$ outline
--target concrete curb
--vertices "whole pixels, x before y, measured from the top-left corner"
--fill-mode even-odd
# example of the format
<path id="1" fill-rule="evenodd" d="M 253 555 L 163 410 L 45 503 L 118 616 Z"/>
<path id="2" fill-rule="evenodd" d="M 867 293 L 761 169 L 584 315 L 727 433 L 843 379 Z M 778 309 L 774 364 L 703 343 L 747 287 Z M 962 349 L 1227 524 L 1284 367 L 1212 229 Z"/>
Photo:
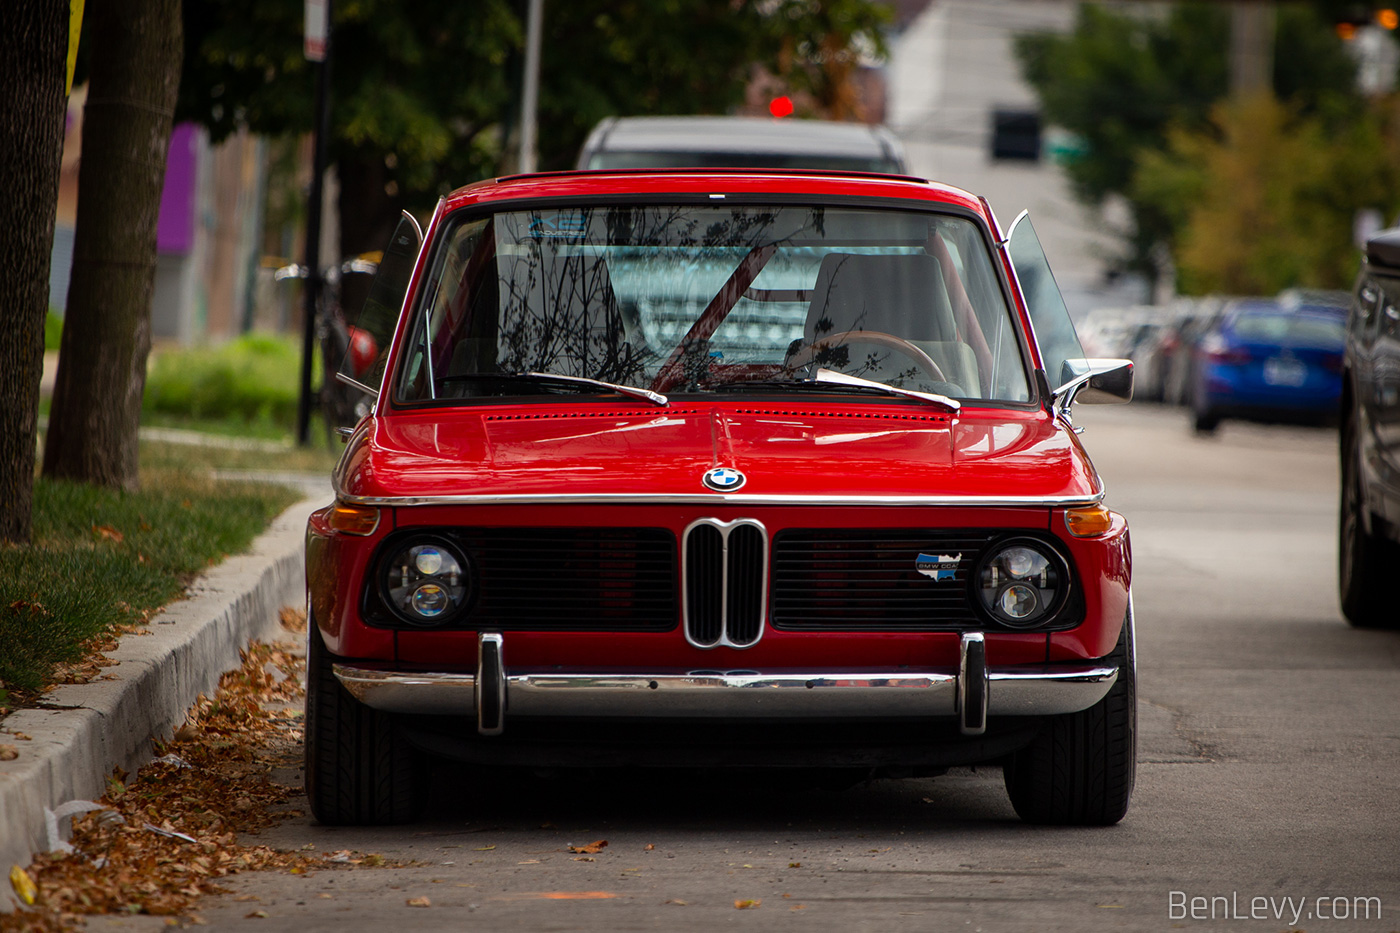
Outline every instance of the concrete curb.
<path id="1" fill-rule="evenodd" d="M 152 757 L 151 737 L 169 737 L 184 721 L 186 713 L 200 693 L 212 693 L 221 673 L 238 665 L 238 650 L 254 638 L 278 632 L 278 609 L 304 603 L 302 542 L 307 515 L 322 502 L 314 497 L 290 507 L 254 542 L 250 553 L 232 557 L 197 580 L 186 599 L 170 606 L 152 621 L 148 634 L 127 635 L 109 656 L 120 663 L 103 671 L 109 678 L 88 684 L 60 686 L 48 695 L 45 708 L 18 710 L 3 720 L 6 733 L 25 732 L 31 740 L 2 739 L 20 748 L 17 760 L 0 762 L 0 875 L 7 875 L 12 865 L 28 866 L 34 853 L 48 848 L 44 811 L 71 800 L 94 800 L 104 792 L 106 779 L 117 765 L 132 772 Z M 13 910 L 16 902 L 9 885 L 4 884 L 0 912 Z"/>

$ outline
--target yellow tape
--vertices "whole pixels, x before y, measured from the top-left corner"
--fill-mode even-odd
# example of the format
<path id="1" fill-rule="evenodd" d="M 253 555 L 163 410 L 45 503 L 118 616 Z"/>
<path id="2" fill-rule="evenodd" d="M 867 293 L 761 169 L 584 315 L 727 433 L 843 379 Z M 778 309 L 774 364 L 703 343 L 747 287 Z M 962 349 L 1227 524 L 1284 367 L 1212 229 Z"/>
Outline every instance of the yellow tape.
<path id="1" fill-rule="evenodd" d="M 68 50 L 66 84 L 66 94 L 71 94 L 82 21 L 85 0 L 70 0 L 70 26 Z"/>

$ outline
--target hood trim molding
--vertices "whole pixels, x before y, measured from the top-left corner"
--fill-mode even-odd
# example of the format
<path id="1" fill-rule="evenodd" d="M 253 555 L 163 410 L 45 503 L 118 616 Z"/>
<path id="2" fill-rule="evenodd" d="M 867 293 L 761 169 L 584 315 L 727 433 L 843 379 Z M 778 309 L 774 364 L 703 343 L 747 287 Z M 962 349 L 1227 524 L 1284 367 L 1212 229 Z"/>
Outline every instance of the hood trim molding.
<path id="1" fill-rule="evenodd" d="M 400 496 L 356 496 L 348 494 L 336 483 L 337 500 L 344 504 L 366 506 L 401 507 L 459 505 L 498 505 L 599 504 L 745 506 L 797 506 L 906 507 L 911 506 L 976 507 L 1030 507 L 1067 508 L 1101 504 L 1105 494 L 1065 496 L 976 496 L 804 495 L 626 493 L 546 493 Z"/>

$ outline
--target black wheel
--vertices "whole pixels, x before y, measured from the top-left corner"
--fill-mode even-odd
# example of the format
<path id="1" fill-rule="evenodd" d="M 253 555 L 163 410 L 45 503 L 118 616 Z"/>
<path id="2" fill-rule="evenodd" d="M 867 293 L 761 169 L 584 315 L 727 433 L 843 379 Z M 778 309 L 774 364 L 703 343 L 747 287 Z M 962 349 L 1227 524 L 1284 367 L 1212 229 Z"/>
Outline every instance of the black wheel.
<path id="1" fill-rule="evenodd" d="M 1387 599 L 1388 589 L 1386 582 L 1400 567 L 1400 547 L 1394 542 L 1366 531 L 1365 514 L 1366 506 L 1361 487 L 1359 441 L 1354 420 L 1348 419 L 1342 432 L 1341 489 L 1339 512 L 1338 582 L 1342 613 L 1354 627 L 1395 629 L 1400 626 L 1400 614 L 1395 611 L 1393 601 Z"/>
<path id="2" fill-rule="evenodd" d="M 1130 609 L 1115 649 L 1105 660 L 1118 665 L 1119 673 L 1115 684 L 1100 702 L 1082 712 L 1052 717 L 1034 743 L 1015 753 L 1004 767 L 1004 779 L 1013 807 L 1021 818 L 1029 823 L 1063 825 L 1112 825 L 1125 816 L 1135 781 L 1136 747 L 1136 701 L 1133 624 Z"/>
<path id="3" fill-rule="evenodd" d="M 1220 413 L 1198 401 L 1193 407 L 1192 413 L 1194 430 L 1201 434 L 1213 434 L 1217 429 L 1221 421 Z"/>
<path id="4" fill-rule="evenodd" d="M 361 704 L 347 692 L 332 672 L 333 657 L 326 649 L 314 621 L 309 627 L 304 735 L 305 763 L 305 787 L 312 812 L 321 823 L 331 825 L 399 824 L 413 821 L 421 812 L 426 784 L 426 764 L 422 753 L 408 745 L 398 734 L 389 715 Z"/>

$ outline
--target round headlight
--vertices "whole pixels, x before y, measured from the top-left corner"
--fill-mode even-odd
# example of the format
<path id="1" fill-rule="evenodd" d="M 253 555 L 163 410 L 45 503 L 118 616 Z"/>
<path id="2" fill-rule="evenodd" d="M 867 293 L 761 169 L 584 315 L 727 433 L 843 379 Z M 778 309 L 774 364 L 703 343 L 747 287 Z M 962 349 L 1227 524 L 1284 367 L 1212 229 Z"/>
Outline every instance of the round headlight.
<path id="1" fill-rule="evenodd" d="M 977 587 L 984 608 L 1000 623 L 1012 627 L 1029 628 L 1048 620 L 1059 607 L 1068 591 L 1069 575 L 1062 558 L 1046 544 L 1024 540 L 1005 543 L 991 550 L 983 561 L 977 576 Z"/>
<path id="2" fill-rule="evenodd" d="M 470 588 L 470 581 L 465 559 L 444 543 L 419 541 L 405 546 L 391 553 L 383 574 L 383 590 L 386 601 L 395 614 L 409 623 L 421 625 L 438 625 L 455 616 L 466 604 Z"/>

